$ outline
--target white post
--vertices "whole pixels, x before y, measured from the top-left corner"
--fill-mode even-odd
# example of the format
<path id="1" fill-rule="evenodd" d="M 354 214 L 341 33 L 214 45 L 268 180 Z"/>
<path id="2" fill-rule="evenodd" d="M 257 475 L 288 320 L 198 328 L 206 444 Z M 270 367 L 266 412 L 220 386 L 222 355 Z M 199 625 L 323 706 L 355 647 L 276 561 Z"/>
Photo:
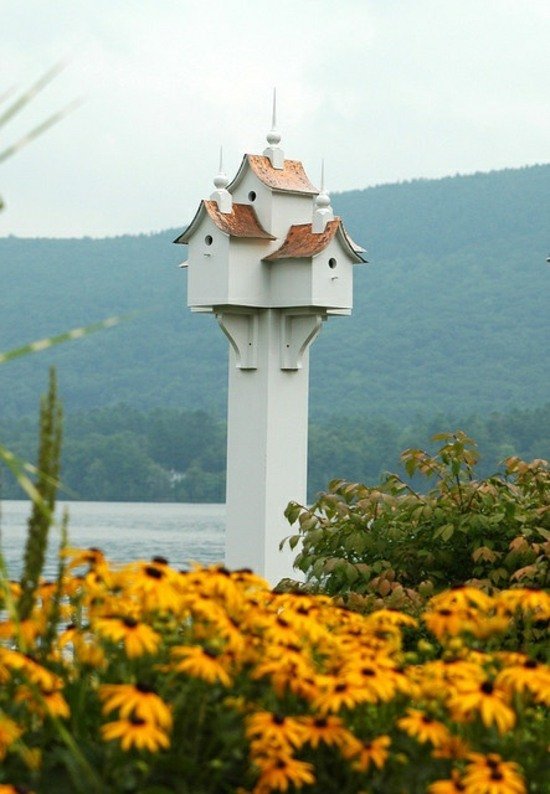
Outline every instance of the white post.
<path id="1" fill-rule="evenodd" d="M 308 381 L 309 346 L 319 332 L 325 315 L 323 311 L 303 309 L 234 309 L 230 307 L 217 310 L 218 321 L 231 344 L 229 368 L 227 475 L 226 565 L 230 568 L 250 567 L 274 585 L 283 578 L 293 576 L 292 564 L 297 552 L 287 546 L 280 552 L 279 543 L 292 531 L 283 514 L 289 501 L 294 500 L 305 504 L 307 496 Z"/>

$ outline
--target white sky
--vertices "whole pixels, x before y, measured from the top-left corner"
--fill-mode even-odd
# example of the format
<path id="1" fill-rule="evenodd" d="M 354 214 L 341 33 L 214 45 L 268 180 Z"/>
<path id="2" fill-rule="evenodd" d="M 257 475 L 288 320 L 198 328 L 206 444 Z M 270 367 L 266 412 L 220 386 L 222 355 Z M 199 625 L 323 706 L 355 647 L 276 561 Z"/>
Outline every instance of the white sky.
<path id="1" fill-rule="evenodd" d="M 272 86 L 277 85 L 279 126 L 286 156 L 302 160 L 314 182 L 318 181 L 321 157 L 325 158 L 327 188 L 337 191 L 402 180 L 519 166 L 550 161 L 550 0 L 0 0 L 0 94 L 13 85 L 23 89 L 61 58 L 69 59 L 66 70 L 0 134 L 0 149 L 72 99 L 85 96 L 84 104 L 34 143 L 0 166 L 0 193 L 8 206 L 0 216 L 0 235 L 49 236 L 99 236 L 150 231 L 186 225 L 201 198 L 211 193 L 220 143 L 224 148 L 225 171 L 232 177 L 244 152 L 262 152 L 270 122 Z"/>

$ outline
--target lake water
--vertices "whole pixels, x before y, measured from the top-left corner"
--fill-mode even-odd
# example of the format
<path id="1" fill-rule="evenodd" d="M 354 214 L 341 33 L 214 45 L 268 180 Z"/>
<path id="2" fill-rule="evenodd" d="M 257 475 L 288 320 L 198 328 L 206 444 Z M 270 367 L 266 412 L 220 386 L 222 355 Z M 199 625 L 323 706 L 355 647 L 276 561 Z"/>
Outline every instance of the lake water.
<path id="1" fill-rule="evenodd" d="M 222 561 L 224 552 L 225 504 L 116 503 L 94 502 L 60 502 L 55 513 L 59 519 L 64 508 L 69 510 L 69 545 L 86 548 L 92 546 L 102 549 L 111 561 L 128 561 L 136 559 L 148 559 L 155 555 L 165 556 L 174 568 L 188 566 L 191 561 L 207 564 Z M 0 501 L 0 520 L 1 546 L 10 576 L 15 578 L 20 574 L 30 506 L 29 501 Z M 44 574 L 48 579 L 54 576 L 58 565 L 56 558 L 60 531 L 55 525 L 50 531 L 48 558 Z"/>

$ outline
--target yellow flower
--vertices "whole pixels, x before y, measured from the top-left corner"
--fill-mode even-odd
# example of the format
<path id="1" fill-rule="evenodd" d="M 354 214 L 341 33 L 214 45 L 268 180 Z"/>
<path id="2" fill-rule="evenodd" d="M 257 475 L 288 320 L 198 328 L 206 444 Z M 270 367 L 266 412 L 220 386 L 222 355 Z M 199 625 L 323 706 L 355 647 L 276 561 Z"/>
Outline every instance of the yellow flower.
<path id="1" fill-rule="evenodd" d="M 260 711 L 246 717 L 246 735 L 251 740 L 256 740 L 256 746 L 265 744 L 265 746 L 274 745 L 280 748 L 285 748 L 290 752 L 291 746 L 300 747 L 306 739 L 307 733 L 306 729 L 302 722 L 292 717 L 266 711 Z"/>
<path id="2" fill-rule="evenodd" d="M 463 780 L 466 794 L 526 794 L 527 790 L 517 764 L 503 761 L 499 755 L 491 754 L 484 756 L 480 754 L 471 754 L 471 762 L 468 766 Z"/>
<path id="3" fill-rule="evenodd" d="M 4 714 L 0 714 L 0 762 L 4 759 L 9 748 L 13 743 L 17 741 L 24 731 L 12 720 Z"/>
<path id="4" fill-rule="evenodd" d="M 120 578 L 128 594 L 139 599 L 146 610 L 155 611 L 177 611 L 180 605 L 180 597 L 176 586 L 178 574 L 169 567 L 163 558 L 155 558 L 149 562 L 139 562 L 128 565 L 121 571 Z"/>
<path id="5" fill-rule="evenodd" d="M 316 680 L 319 691 L 317 695 L 313 698 L 312 705 L 317 710 L 323 715 L 329 712 L 337 712 L 343 707 L 353 709 L 356 705 L 367 701 L 372 703 L 372 698 L 369 690 L 358 681 L 356 676 L 354 680 L 344 680 L 336 676 L 317 676 Z"/>
<path id="6" fill-rule="evenodd" d="M 461 682 L 457 687 L 456 692 L 449 700 L 448 705 L 455 720 L 460 721 L 468 720 L 474 712 L 479 712 L 484 725 L 489 728 L 494 722 L 500 733 L 504 733 L 513 727 L 516 721 L 516 714 L 507 704 L 508 696 L 507 692 L 490 681 L 483 681 Z"/>
<path id="7" fill-rule="evenodd" d="M 355 737 L 346 727 L 338 716 L 307 716 L 299 718 L 300 724 L 304 726 L 306 730 L 304 736 L 307 743 L 316 749 L 321 743 L 328 745 L 342 748 L 357 743 Z"/>
<path id="8" fill-rule="evenodd" d="M 172 717 L 170 709 L 158 695 L 150 688 L 143 684 L 106 684 L 99 687 L 99 696 L 103 703 L 102 712 L 106 715 L 119 708 L 121 718 L 129 718 L 133 715 L 155 724 L 168 731 L 172 726 Z"/>
<path id="9" fill-rule="evenodd" d="M 255 759 L 255 763 L 260 769 L 260 777 L 254 789 L 254 794 L 262 794 L 273 791 L 288 791 L 290 784 L 296 788 L 315 783 L 315 777 L 313 772 L 314 768 L 312 764 L 294 758 L 290 755 L 282 754 L 276 757 L 261 758 Z"/>
<path id="10" fill-rule="evenodd" d="M 459 608 L 455 606 L 440 606 L 433 610 L 426 610 L 423 615 L 423 619 L 429 629 L 439 640 L 443 640 L 446 635 L 451 636 L 455 636 L 466 631 L 470 631 L 475 617 L 475 610 Z"/>
<path id="11" fill-rule="evenodd" d="M 367 771 L 370 766 L 373 765 L 380 769 L 384 766 L 389 755 L 389 748 L 391 741 L 389 736 L 383 735 L 371 740 L 359 741 L 358 739 L 343 750 L 344 756 L 353 761 L 352 765 L 355 770 L 361 772 Z"/>
<path id="12" fill-rule="evenodd" d="M 445 591 L 430 599 L 429 608 L 435 606 L 439 608 L 457 608 L 461 609 L 468 608 L 472 606 L 487 612 L 491 610 L 494 606 L 495 602 L 493 598 L 483 591 L 474 587 L 465 585 Z"/>
<path id="13" fill-rule="evenodd" d="M 428 786 L 428 794 L 464 794 L 466 788 L 458 771 L 452 770 L 451 775 L 451 779 L 445 780 L 438 780 Z"/>
<path id="14" fill-rule="evenodd" d="M 0 784 L 0 794 L 34 794 L 31 790 L 27 788 L 23 789 L 21 787 L 8 784 Z"/>
<path id="15" fill-rule="evenodd" d="M 429 741 L 436 747 L 448 741 L 450 736 L 448 729 L 444 724 L 435 720 L 420 710 L 412 709 L 408 709 L 407 715 L 397 721 L 397 725 L 409 735 L 422 743 Z"/>
<path id="16" fill-rule="evenodd" d="M 126 654 L 130 658 L 135 658 L 148 653 L 155 653 L 161 641 L 161 636 L 149 626 L 131 617 L 120 618 L 114 617 L 104 617 L 94 619 L 93 626 L 97 632 L 113 642 L 123 642 Z"/>
<path id="17" fill-rule="evenodd" d="M 518 608 L 531 613 L 531 617 L 536 620 L 550 620 L 550 594 L 541 589 L 531 588 L 519 588 L 503 591 L 497 595 L 496 601 L 498 605 L 510 612 L 514 612 Z"/>
<path id="18" fill-rule="evenodd" d="M 60 552 L 61 555 L 69 560 L 68 565 L 69 570 L 86 565 L 88 565 L 92 568 L 101 563 L 105 562 L 104 554 L 100 549 L 93 547 L 86 549 L 67 547 Z"/>
<path id="19" fill-rule="evenodd" d="M 189 647 L 177 647 L 172 649 L 172 656 L 180 661 L 171 664 L 172 669 L 204 680 L 213 684 L 218 682 L 227 687 L 231 686 L 231 679 L 223 663 L 227 663 L 227 658 L 213 651 L 197 646 L 191 646 Z"/>
<path id="20" fill-rule="evenodd" d="M 155 724 L 138 717 L 133 717 L 129 719 L 124 719 L 113 722 L 107 723 L 101 727 L 101 734 L 104 741 L 119 740 L 123 750 L 127 751 L 134 747 L 138 750 L 147 750 L 153 753 L 161 749 L 167 749 L 170 744 L 169 738 L 164 731 Z"/>
<path id="21" fill-rule="evenodd" d="M 62 684 L 48 689 L 40 687 L 38 694 L 28 686 L 23 685 L 17 688 L 15 697 L 16 702 L 21 702 L 26 704 L 30 711 L 42 717 L 47 715 L 52 717 L 69 718 L 70 714 L 69 706 L 60 691 Z"/>
<path id="22" fill-rule="evenodd" d="M 516 664 L 509 665 L 497 675 L 495 683 L 510 693 L 514 691 L 523 694 L 527 689 L 538 701 L 550 707 L 550 667 L 524 656 L 522 660 L 518 659 Z"/>

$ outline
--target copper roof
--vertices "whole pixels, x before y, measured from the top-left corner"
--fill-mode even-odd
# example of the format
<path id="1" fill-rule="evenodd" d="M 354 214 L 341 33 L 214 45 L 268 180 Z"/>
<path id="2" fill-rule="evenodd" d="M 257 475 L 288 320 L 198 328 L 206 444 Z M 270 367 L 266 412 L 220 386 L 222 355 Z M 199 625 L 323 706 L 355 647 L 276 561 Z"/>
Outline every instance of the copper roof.
<path id="1" fill-rule="evenodd" d="M 254 209 L 251 205 L 233 203 L 231 213 L 221 213 L 215 200 L 203 200 L 194 218 L 187 228 L 174 242 L 179 243 L 187 243 L 192 236 L 206 212 L 218 228 L 223 232 L 233 237 L 246 238 L 258 238 L 270 240 L 276 239 L 265 230 L 260 224 Z"/>
<path id="2" fill-rule="evenodd" d="M 311 258 L 324 250 L 338 232 L 344 245 L 353 259 L 358 262 L 364 261 L 346 233 L 340 218 L 327 222 L 324 232 L 318 233 L 313 233 L 311 224 L 294 225 L 290 227 L 283 245 L 278 249 L 264 258 L 264 261 L 274 261 L 282 259 L 288 259 Z"/>
<path id="3" fill-rule="evenodd" d="M 244 157 L 240 167 L 233 181 L 227 188 L 231 191 L 241 180 L 248 166 L 262 183 L 276 191 L 296 193 L 308 195 L 316 195 L 319 191 L 309 180 L 301 162 L 296 160 L 284 160 L 283 169 L 274 169 L 268 156 L 247 154 Z"/>

